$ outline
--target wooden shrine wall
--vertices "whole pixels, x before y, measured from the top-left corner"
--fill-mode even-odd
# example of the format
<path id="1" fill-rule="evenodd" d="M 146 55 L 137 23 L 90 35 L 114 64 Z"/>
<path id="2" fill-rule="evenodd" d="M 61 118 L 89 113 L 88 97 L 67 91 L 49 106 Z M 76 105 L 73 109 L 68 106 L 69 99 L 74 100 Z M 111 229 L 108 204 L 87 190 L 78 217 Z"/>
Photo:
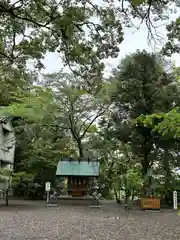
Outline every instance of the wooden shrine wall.
<path id="1" fill-rule="evenodd" d="M 87 195 L 88 187 L 89 178 L 87 177 L 68 177 L 68 195 L 72 195 L 74 197 L 78 197 Z"/>

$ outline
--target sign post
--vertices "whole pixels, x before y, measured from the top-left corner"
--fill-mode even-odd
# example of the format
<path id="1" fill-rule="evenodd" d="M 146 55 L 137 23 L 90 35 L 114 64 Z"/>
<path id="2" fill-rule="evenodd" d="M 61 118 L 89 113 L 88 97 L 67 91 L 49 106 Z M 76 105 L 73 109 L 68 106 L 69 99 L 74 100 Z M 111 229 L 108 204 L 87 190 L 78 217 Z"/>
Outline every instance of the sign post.
<path id="1" fill-rule="evenodd" d="M 50 182 L 46 182 L 45 185 L 45 189 L 47 193 L 47 203 L 48 205 L 50 195 L 51 183 Z"/>
<path id="2" fill-rule="evenodd" d="M 178 207 L 177 204 L 178 206 L 177 201 L 177 191 L 173 191 L 173 207 L 176 211 Z"/>

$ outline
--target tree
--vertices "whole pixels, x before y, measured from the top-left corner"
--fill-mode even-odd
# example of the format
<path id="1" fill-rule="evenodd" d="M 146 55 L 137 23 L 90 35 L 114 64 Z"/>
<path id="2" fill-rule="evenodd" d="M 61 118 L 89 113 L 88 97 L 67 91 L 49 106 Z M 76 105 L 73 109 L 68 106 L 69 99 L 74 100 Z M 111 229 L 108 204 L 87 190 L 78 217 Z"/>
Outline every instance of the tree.
<path id="1" fill-rule="evenodd" d="M 98 118 L 102 116 L 108 109 L 110 105 L 109 99 L 107 93 L 108 89 L 106 84 L 94 94 L 88 91 L 85 87 L 81 87 L 76 79 L 73 75 L 64 74 L 60 73 L 61 74 L 49 75 L 45 76 L 46 85 L 42 88 L 38 87 L 33 87 L 32 90 L 23 97 L 18 98 L 19 103 L 12 104 L 8 107 L 2 110 L 12 115 L 23 117 L 36 123 L 36 127 L 39 125 L 44 132 L 48 125 L 64 131 L 69 137 L 71 136 L 78 149 L 80 158 L 84 157 L 83 148 L 83 140 L 88 140 L 88 134 L 96 130 L 95 123 L 97 123 Z M 50 133 L 53 129 L 49 129 Z M 48 84 L 49 90 L 47 87 Z"/>
<path id="2" fill-rule="evenodd" d="M 57 0 L 49 1 L 23 1 L 19 0 L 14 2 L 5 0 L 0 2 L 0 10 L 1 14 L 0 23 L 1 27 L 0 50 L 1 62 L 5 64 L 14 64 L 20 68 L 24 68 L 26 62 L 30 59 L 35 60 L 35 65 L 39 68 L 43 67 L 41 61 L 47 51 L 58 52 L 64 61 L 73 71 L 77 72 L 78 68 L 77 66 L 79 63 L 79 74 L 88 77 L 87 72 L 92 74 L 99 75 L 104 65 L 100 61 L 101 59 L 109 57 L 116 57 L 119 51 L 118 45 L 123 39 L 122 28 L 115 9 L 110 4 L 101 6 L 93 3 L 92 1 L 55 1 Z M 71 65 L 76 65 L 76 70 Z M 93 21 L 96 17 L 99 21 Z M 90 79 L 93 77 L 89 75 Z"/>
<path id="3" fill-rule="evenodd" d="M 115 196 L 117 202 L 120 203 L 120 194 L 123 190 L 127 198 L 136 190 L 131 180 L 129 183 L 131 174 L 128 174 L 132 171 L 135 173 L 136 163 L 132 157 L 132 150 L 130 144 L 125 144 L 117 139 L 114 134 L 112 126 L 109 123 L 110 109 L 103 117 L 99 123 L 98 134 L 92 137 L 91 141 L 91 145 L 93 149 L 99 152 L 100 162 L 100 168 L 101 170 L 100 175 L 101 183 L 105 186 L 103 194 L 104 197 L 112 198 Z M 131 182 L 131 185 L 128 184 Z"/>
<path id="4" fill-rule="evenodd" d="M 173 108 L 173 103 L 178 104 L 179 100 L 177 97 L 178 90 L 177 85 L 173 83 L 176 82 L 175 76 L 170 72 L 166 72 L 164 69 L 164 64 L 162 59 L 160 59 L 158 55 L 148 53 L 144 51 L 140 52 L 136 52 L 136 53 L 126 57 L 121 63 L 115 74 L 115 80 L 117 83 L 117 89 L 113 97 L 114 107 L 114 112 L 112 119 L 114 123 L 115 133 L 118 139 L 126 142 L 130 142 L 133 152 L 139 159 L 141 163 L 143 177 L 147 174 L 148 168 L 152 166 L 154 161 L 156 158 L 156 151 L 155 146 L 157 135 L 153 132 L 151 127 L 144 125 L 137 121 L 135 125 L 133 120 L 142 114 L 147 115 L 158 111 L 167 112 Z"/>
<path id="5" fill-rule="evenodd" d="M 148 125 L 153 128 L 154 131 L 156 131 L 166 137 L 172 137 L 176 139 L 178 139 L 180 134 L 179 129 L 179 121 L 180 117 L 179 112 L 179 98 L 178 100 L 180 88 L 179 83 L 179 77 L 180 75 L 179 68 L 173 68 L 173 73 L 175 78 L 173 84 L 175 88 L 174 95 L 175 99 L 176 97 L 176 102 L 174 98 L 174 100 L 172 106 L 173 106 L 171 110 L 170 108 L 170 111 L 164 112 L 158 112 L 153 114 L 147 115 L 142 116 L 138 118 L 138 122 L 139 121 L 145 125 Z"/>
<path id="6" fill-rule="evenodd" d="M 179 31 L 180 23 L 180 18 L 179 16 L 176 20 L 171 22 L 171 24 L 167 25 L 166 30 L 167 28 L 168 33 L 167 35 L 168 39 L 167 43 L 165 45 L 162 50 L 162 51 L 165 55 L 170 56 L 174 53 L 180 53 L 180 49 L 179 45 L 180 41 L 180 35 Z"/>
<path id="7" fill-rule="evenodd" d="M 88 141 L 89 134 L 96 132 L 96 126 L 97 122 L 102 115 L 108 110 L 110 104 L 107 93 L 108 89 L 105 84 L 96 92 L 92 93 L 93 89 L 91 86 L 91 93 L 87 89 L 88 87 L 86 82 L 79 82 L 75 76 L 66 74 L 59 73 L 55 75 L 50 75 L 46 76 L 46 83 L 53 89 L 55 89 L 54 94 L 55 101 L 57 106 L 57 110 L 60 114 L 56 116 L 59 122 L 67 131 L 72 136 L 73 140 L 76 144 L 78 149 L 78 154 L 80 158 L 84 157 L 83 145 L 83 141 Z"/>
<path id="8" fill-rule="evenodd" d="M 33 1 L 13 1 L 3 0 L 0 4 L 0 11 L 1 15 L 0 22 L 1 27 L 0 50 L 1 64 L 17 66 L 24 69 L 26 62 L 30 59 L 34 59 L 36 67 L 41 68 L 43 67 L 41 60 L 48 51 L 53 52 L 57 51 L 63 60 L 73 71 L 91 79 L 95 76 L 100 76 L 103 69 L 103 65 L 101 60 L 110 57 L 117 57 L 119 50 L 118 45 L 123 41 L 123 36 L 122 25 L 128 26 L 132 26 L 132 19 L 137 18 L 146 23 L 150 33 L 156 32 L 153 22 L 164 18 L 166 15 L 168 6 L 171 12 L 171 3 L 175 1 L 164 1 L 158 0 L 154 1 L 134 0 L 125 4 L 125 0 L 121 0 L 119 5 L 114 4 L 114 0 L 108 1 L 103 0 L 101 4 L 94 4 L 92 0 L 71 1 L 67 2 L 54 0 L 53 1 L 41 0 L 37 2 Z M 151 38 L 154 35 L 150 34 Z"/>
<path id="9" fill-rule="evenodd" d="M 119 1 L 119 9 L 124 19 L 126 27 L 127 26 L 135 27 L 138 31 L 139 29 L 139 24 L 134 23 L 134 18 L 137 19 L 140 24 L 144 23 L 146 26 L 148 30 L 148 37 L 149 43 L 153 43 L 164 44 L 164 36 L 163 36 L 159 33 L 158 28 L 163 25 L 161 24 L 167 25 L 167 20 L 171 18 L 172 14 L 173 13 L 177 13 L 179 9 L 179 1 L 177 0 L 170 0 L 166 1 L 158 0 L 152 0 L 148 1 L 144 0 L 136 0 L 128 1 L 123 0 Z M 178 17 L 177 20 L 175 21 L 178 21 Z"/>
<path id="10" fill-rule="evenodd" d="M 37 77 L 36 72 L 32 73 L 32 71 L 28 70 L 20 70 L 12 66 L 6 66 L 2 64 L 1 63 L 0 70 L 0 79 L 1 83 L 0 94 L 0 106 L 7 106 L 13 102 L 16 101 L 16 98 L 19 97 L 25 92 L 29 91 L 29 89 L 33 83 L 37 80 Z"/>
<path id="11" fill-rule="evenodd" d="M 2 113 L 20 117 L 13 121 L 13 125 L 15 130 L 16 136 L 16 141 L 15 164 L 14 168 L 16 172 L 24 172 L 33 174 L 35 178 L 39 183 L 43 185 L 47 180 L 54 180 L 55 172 L 57 165 L 57 163 L 61 157 L 69 155 L 73 153 L 73 147 L 70 147 L 71 143 L 70 138 L 66 134 L 65 130 L 60 128 L 56 124 L 56 120 L 54 116 L 54 105 L 52 96 L 50 91 L 43 89 L 39 87 L 32 87 L 30 92 L 25 92 L 24 95 L 19 97 L 15 99 L 16 101 L 7 107 L 2 107 Z"/>

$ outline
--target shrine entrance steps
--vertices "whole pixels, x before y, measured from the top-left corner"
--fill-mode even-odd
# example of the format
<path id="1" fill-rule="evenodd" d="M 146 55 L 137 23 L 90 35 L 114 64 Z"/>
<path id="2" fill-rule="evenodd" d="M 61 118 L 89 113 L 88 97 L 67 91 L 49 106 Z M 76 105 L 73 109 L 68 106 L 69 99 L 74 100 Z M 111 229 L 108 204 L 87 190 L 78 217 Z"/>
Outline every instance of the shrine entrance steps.
<path id="1" fill-rule="evenodd" d="M 80 197 L 64 196 L 59 196 L 61 197 L 58 197 L 57 203 L 60 205 L 83 205 L 81 206 L 85 205 L 90 206 L 92 202 L 92 197 L 88 196 Z"/>
<path id="2" fill-rule="evenodd" d="M 92 197 L 90 196 L 79 196 L 81 197 L 77 196 L 79 197 L 74 197 L 66 195 L 60 195 L 62 196 L 58 196 L 58 200 L 92 200 Z"/>

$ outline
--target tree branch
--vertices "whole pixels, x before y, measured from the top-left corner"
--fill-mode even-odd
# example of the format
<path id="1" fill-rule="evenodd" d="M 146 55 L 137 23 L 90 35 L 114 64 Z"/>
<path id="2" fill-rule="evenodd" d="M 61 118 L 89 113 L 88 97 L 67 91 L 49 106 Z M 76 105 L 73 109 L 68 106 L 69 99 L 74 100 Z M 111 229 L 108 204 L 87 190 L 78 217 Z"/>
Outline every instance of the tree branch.
<path id="1" fill-rule="evenodd" d="M 80 136 L 81 139 L 83 139 L 88 130 L 98 117 L 99 117 L 106 112 L 107 109 L 102 110 L 104 111 L 99 111 L 99 113 L 97 113 L 97 114 L 91 121 L 84 130 L 82 134 Z M 85 124 L 85 121 L 81 126 L 79 130 L 79 135 L 82 128 Z"/>

